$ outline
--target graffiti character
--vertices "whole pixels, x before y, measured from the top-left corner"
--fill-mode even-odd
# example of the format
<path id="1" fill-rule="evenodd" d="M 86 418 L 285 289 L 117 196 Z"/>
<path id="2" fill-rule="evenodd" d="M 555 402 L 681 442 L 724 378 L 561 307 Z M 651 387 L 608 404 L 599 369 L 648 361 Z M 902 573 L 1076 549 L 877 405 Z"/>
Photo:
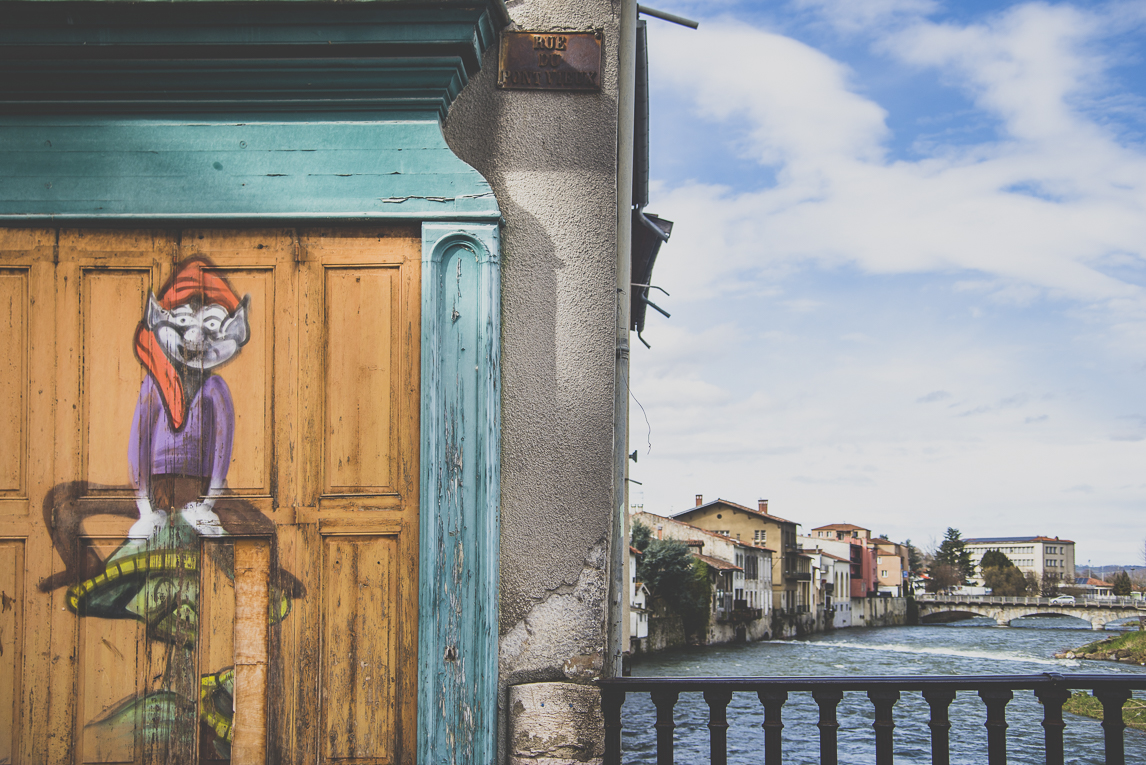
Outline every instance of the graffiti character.
<path id="1" fill-rule="evenodd" d="M 211 372 L 232 359 L 251 337 L 247 316 L 249 296 L 240 300 L 223 280 L 204 268 L 203 260 L 186 261 L 160 299 L 150 294 L 145 315 L 134 338 L 137 355 L 150 373 L 143 382 L 132 426 L 129 455 L 139 517 L 128 535 L 133 538 L 148 538 L 166 525 L 166 511 L 155 506 L 155 492 L 167 481 L 206 482 L 200 495 L 188 500 L 180 510 L 183 520 L 202 535 L 219 535 L 225 532 L 213 507 L 225 488 L 233 443 L 234 408 L 226 381 Z"/>
<path id="2" fill-rule="evenodd" d="M 183 261 L 158 296 L 150 294 L 134 337 L 135 353 L 148 374 L 141 385 L 131 427 L 128 458 L 134 499 L 83 500 L 94 487 L 78 481 L 56 486 L 44 501 L 44 517 L 66 569 L 40 583 L 43 592 L 67 584 L 65 603 L 81 618 L 137 620 L 147 625 L 147 639 L 166 645 L 162 683 L 141 696 L 130 696 L 84 725 L 98 740 L 117 741 L 127 747 L 138 734 L 166 760 L 198 729 L 204 737 L 199 746 L 201 759 L 229 758 L 235 671 L 226 667 L 206 675 L 198 674 L 194 656 L 200 623 L 200 576 L 203 554 L 212 555 L 216 569 L 233 580 L 234 548 L 224 539 L 201 545 L 201 538 L 225 537 L 234 532 L 268 537 L 272 543 L 269 622 L 276 625 L 289 614 L 292 600 L 305 595 L 301 582 L 274 562 L 275 524 L 248 501 L 227 494 L 227 476 L 233 449 L 235 414 L 229 385 L 215 372 L 238 354 L 250 339 L 249 296 L 240 299 L 205 259 Z M 125 541 L 103 561 L 82 539 L 83 519 L 100 513 L 135 518 Z"/>

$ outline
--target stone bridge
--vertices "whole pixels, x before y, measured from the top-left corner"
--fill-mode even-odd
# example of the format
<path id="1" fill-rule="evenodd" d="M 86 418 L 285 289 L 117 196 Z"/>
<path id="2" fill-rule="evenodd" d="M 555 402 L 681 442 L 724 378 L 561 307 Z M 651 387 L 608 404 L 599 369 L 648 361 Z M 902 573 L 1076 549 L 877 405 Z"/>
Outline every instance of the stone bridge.
<path id="1" fill-rule="evenodd" d="M 999 626 L 1008 626 L 1012 620 L 1026 616 L 1045 615 L 1061 615 L 1072 616 L 1089 622 L 1094 630 L 1104 630 L 1107 623 L 1131 617 L 1146 616 L 1146 602 L 1138 599 L 1116 597 L 1092 599 L 1078 599 L 1074 605 L 1051 604 L 1051 598 L 1037 597 L 962 596 L 927 595 L 917 598 L 921 623 L 933 623 L 945 620 L 943 614 L 976 616 L 993 618 Z"/>

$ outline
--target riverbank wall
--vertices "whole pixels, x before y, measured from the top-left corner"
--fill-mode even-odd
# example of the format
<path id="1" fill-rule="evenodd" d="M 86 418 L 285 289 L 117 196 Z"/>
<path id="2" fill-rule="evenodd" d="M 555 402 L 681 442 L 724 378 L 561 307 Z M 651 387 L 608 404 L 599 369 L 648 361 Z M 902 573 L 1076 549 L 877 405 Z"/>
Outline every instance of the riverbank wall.
<path id="1" fill-rule="evenodd" d="M 852 598 L 852 627 L 872 627 L 901 626 L 907 624 L 907 603 L 905 598 L 892 598 L 875 597 L 871 598 Z"/>
<path id="2" fill-rule="evenodd" d="M 762 618 L 741 624 L 710 622 L 701 640 L 694 639 L 690 642 L 714 645 L 774 639 L 786 639 L 839 629 L 831 624 L 831 619 L 822 611 L 815 612 L 791 613 L 772 612 Z M 632 653 L 637 654 L 649 654 L 689 645 L 690 641 L 680 616 L 655 598 L 649 604 L 648 636 L 632 642 Z M 907 624 L 907 609 L 906 598 L 851 598 L 851 627 L 866 627 L 902 626 Z"/>

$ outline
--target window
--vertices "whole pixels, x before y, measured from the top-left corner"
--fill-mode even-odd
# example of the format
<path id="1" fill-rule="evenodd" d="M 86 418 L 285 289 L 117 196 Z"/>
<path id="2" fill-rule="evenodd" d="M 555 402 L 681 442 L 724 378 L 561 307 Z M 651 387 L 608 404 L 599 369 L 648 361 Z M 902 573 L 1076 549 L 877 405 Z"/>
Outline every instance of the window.
<path id="1" fill-rule="evenodd" d="M 730 534 L 729 530 L 715 530 L 713 533 L 720 535 L 726 536 L 730 536 Z"/>
<path id="2" fill-rule="evenodd" d="M 887 570 L 882 570 L 881 573 L 881 578 L 887 578 L 888 574 Z"/>
<path id="3" fill-rule="evenodd" d="M 759 529 L 754 531 L 754 542 L 764 544 L 767 540 L 767 529 Z"/>

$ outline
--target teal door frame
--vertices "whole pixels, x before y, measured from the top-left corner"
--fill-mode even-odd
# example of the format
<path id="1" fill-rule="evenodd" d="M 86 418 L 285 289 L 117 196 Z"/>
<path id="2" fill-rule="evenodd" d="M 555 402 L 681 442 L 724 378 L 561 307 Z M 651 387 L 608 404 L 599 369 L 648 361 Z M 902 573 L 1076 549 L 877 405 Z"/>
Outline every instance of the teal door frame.
<path id="1" fill-rule="evenodd" d="M 0 226 L 354 225 L 422 221 L 422 257 L 418 713 L 418 763 L 491 765 L 496 761 L 500 465 L 500 211 L 487 181 L 448 149 L 440 120 L 508 19 L 501 0 L 416 0 L 404 3 L 210 3 L 214 25 L 199 24 L 208 3 L 0 3 L 7 24 L 0 31 Z M 275 63 L 260 61 L 259 45 Z"/>

